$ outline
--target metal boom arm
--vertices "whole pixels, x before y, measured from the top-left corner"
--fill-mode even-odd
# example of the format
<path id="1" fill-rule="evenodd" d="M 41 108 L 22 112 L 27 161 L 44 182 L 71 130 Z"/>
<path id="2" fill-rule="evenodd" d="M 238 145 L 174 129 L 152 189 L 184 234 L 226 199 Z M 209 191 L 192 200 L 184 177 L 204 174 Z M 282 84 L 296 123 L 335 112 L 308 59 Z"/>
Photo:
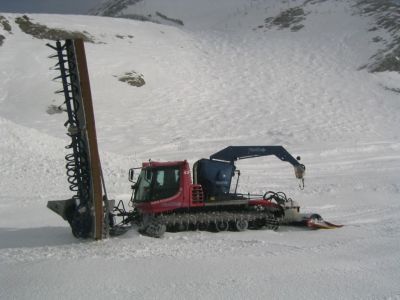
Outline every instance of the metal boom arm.
<path id="1" fill-rule="evenodd" d="M 226 148 L 215 153 L 210 156 L 210 159 L 215 160 L 221 160 L 226 161 L 233 162 L 239 159 L 253 158 L 256 157 L 274 155 L 283 161 L 287 161 L 294 166 L 301 165 L 283 146 L 230 146 Z"/>
<path id="2" fill-rule="evenodd" d="M 298 185 L 302 190 L 304 187 L 304 180 L 305 166 L 299 162 L 300 158 L 296 159 L 282 146 L 230 146 L 213 154 L 210 157 L 211 160 L 218 160 L 227 161 L 233 163 L 237 160 L 240 159 L 252 158 L 256 157 L 274 155 L 283 161 L 286 161 L 293 165 L 295 173 L 296 178 L 301 179 L 301 184 Z"/>

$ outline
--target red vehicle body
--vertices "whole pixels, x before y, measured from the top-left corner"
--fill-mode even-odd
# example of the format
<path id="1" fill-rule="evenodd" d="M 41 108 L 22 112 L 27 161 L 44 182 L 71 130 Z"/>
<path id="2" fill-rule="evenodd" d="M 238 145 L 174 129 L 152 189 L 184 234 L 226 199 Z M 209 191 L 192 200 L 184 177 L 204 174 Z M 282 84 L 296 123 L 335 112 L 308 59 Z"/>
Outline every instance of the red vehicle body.
<path id="1" fill-rule="evenodd" d="M 271 197 L 267 198 L 262 195 L 239 194 L 236 190 L 231 189 L 232 179 L 237 172 L 239 181 L 240 172 L 236 170 L 233 161 L 226 161 L 210 159 L 202 159 L 193 164 L 193 175 L 187 161 L 159 162 L 146 162 L 142 164 L 142 168 L 137 180 L 132 187 L 133 193 L 131 200 L 133 208 L 132 212 L 122 213 L 122 215 L 128 216 L 124 223 L 133 222 L 139 224 L 139 230 L 148 235 L 157 237 L 162 236 L 165 230 L 172 231 L 178 231 L 191 229 L 201 229 L 219 231 L 231 229 L 241 231 L 249 227 L 254 228 L 268 227 L 272 229 L 277 229 L 281 220 L 284 216 L 284 208 L 277 198 Z M 133 172 L 131 171 L 129 180 L 133 182 Z"/>
<path id="2" fill-rule="evenodd" d="M 168 213 L 180 210 L 189 209 L 220 206 L 239 205 L 271 207 L 278 209 L 280 206 L 272 201 L 264 199 L 261 195 L 255 198 L 250 196 L 246 197 L 237 195 L 237 199 L 223 200 L 216 199 L 214 200 L 206 199 L 203 190 L 202 185 L 192 182 L 191 170 L 188 162 L 185 159 L 184 161 L 164 162 L 146 162 L 142 164 L 142 170 L 146 170 L 150 169 L 157 173 L 164 172 L 164 179 L 166 179 L 166 170 L 171 170 L 168 168 L 177 168 L 179 176 L 176 177 L 176 191 L 169 196 L 164 198 L 160 196 L 147 199 L 152 201 L 137 201 L 140 185 L 140 180 L 144 180 L 144 177 L 140 177 L 135 190 L 134 204 L 136 209 L 142 213 L 147 214 L 153 214 Z M 155 191 L 157 187 L 149 186 L 147 192 Z M 157 182 L 153 179 L 153 186 Z M 157 196 L 157 192 L 153 194 Z"/>

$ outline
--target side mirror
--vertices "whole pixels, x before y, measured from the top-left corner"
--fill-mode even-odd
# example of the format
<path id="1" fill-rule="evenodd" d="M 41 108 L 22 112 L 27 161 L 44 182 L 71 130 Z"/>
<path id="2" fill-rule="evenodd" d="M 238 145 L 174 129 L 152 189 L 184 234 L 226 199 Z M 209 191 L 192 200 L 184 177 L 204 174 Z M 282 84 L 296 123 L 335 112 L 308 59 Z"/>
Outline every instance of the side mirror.
<path id="1" fill-rule="evenodd" d="M 131 168 L 130 170 L 129 168 L 128 179 L 129 181 L 134 183 L 134 173 L 135 173 L 133 168 Z"/>

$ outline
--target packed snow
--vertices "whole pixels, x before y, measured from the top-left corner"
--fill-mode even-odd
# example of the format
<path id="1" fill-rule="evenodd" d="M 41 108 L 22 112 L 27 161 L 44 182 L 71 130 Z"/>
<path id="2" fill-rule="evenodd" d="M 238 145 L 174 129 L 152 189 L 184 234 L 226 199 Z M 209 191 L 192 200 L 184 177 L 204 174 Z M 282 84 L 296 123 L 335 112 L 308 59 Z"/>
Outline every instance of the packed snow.
<path id="1" fill-rule="evenodd" d="M 71 196 L 66 179 L 64 157 L 68 140 L 63 125 L 66 113 L 48 114 L 48 107 L 62 104 L 64 98 L 53 93 L 62 85 L 51 80 L 59 74 L 50 68 L 57 62 L 48 58 L 54 52 L 44 44 L 53 42 L 35 38 L 22 32 L 14 21 L 18 14 L 2 14 L 12 27 L 11 33 L 0 26 L 0 35 L 5 37 L 0 50 L 0 299 L 111 299 L 400 299 L 400 134 L 400 74 L 396 72 L 369 73 L 366 69 L 360 69 L 380 47 L 371 41 L 377 34 L 388 35 L 383 31 L 375 32 L 367 31 L 374 19 L 354 13 L 354 8 L 349 1 L 311 1 L 300 30 L 259 27 L 266 19 L 302 2 L 254 1 L 208 1 L 173 1 L 169 2 L 152 0 L 140 5 L 143 12 L 159 10 L 172 18 L 182 19 L 184 26 L 171 26 L 125 19 L 87 16 L 30 14 L 32 22 L 73 31 L 87 31 L 96 43 L 85 43 L 93 95 L 99 148 L 109 196 L 115 199 L 130 199 L 130 184 L 127 179 L 128 169 L 150 159 L 158 161 L 187 159 L 192 163 L 230 145 L 283 145 L 306 165 L 305 189 L 300 191 L 291 166 L 272 157 L 238 161 L 241 172 L 240 191 L 260 193 L 270 190 L 283 191 L 301 204 L 303 212 L 319 212 L 326 220 L 345 225 L 342 229 L 311 231 L 306 229 L 283 226 L 276 232 L 267 230 L 215 233 L 196 231 L 165 234 L 162 239 L 148 238 L 133 230 L 119 237 L 96 242 L 77 240 L 72 236 L 68 224 L 45 207 L 48 200 L 67 199 Z M 146 84 L 135 88 L 117 79 L 127 72 L 142 74 Z"/>

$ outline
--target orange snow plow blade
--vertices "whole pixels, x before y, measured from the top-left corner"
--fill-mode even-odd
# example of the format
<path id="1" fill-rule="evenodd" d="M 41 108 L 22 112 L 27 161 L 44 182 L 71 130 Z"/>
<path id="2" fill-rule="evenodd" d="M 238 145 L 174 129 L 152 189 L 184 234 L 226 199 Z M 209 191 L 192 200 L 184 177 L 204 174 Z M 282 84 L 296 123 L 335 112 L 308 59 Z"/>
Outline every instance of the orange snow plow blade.
<path id="1" fill-rule="evenodd" d="M 343 227 L 343 225 L 339 225 L 328 222 L 324 220 L 323 219 L 319 214 L 310 214 L 308 215 L 303 215 L 303 220 L 305 221 L 305 225 L 311 229 L 332 229 L 339 228 Z"/>
<path id="2" fill-rule="evenodd" d="M 344 226 L 325 221 L 319 214 L 315 213 L 299 213 L 299 207 L 295 206 L 293 207 L 287 207 L 285 210 L 285 216 L 283 220 L 282 219 L 282 224 L 286 225 L 293 226 L 307 227 L 311 229 L 329 229 L 340 228 Z"/>
<path id="3" fill-rule="evenodd" d="M 308 227 L 312 229 L 332 229 L 339 228 L 343 227 L 343 225 L 339 225 L 328 222 L 321 219 L 319 220 L 311 219 L 307 221 L 307 227 Z"/>

